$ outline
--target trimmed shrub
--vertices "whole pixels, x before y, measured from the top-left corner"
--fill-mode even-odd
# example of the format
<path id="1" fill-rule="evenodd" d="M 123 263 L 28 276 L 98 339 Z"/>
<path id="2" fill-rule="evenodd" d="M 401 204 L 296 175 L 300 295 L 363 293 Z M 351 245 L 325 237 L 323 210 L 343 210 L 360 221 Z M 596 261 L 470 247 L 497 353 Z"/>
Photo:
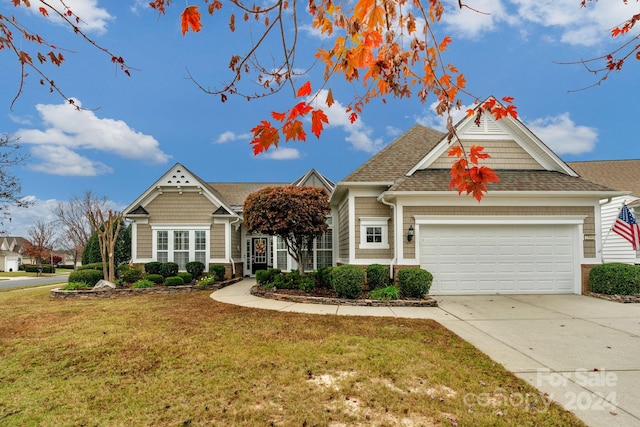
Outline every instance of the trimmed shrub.
<path id="1" fill-rule="evenodd" d="M 184 283 L 187 284 L 192 282 L 193 280 L 193 276 L 191 273 L 187 272 L 179 272 L 178 271 L 177 276 L 182 278 Z"/>
<path id="2" fill-rule="evenodd" d="M 225 279 L 226 269 L 224 265 L 218 265 L 211 265 L 209 268 L 209 273 L 210 273 L 214 274 L 216 281 L 221 281 Z"/>
<path id="3" fill-rule="evenodd" d="M 279 287 L 283 289 L 298 289 L 300 284 L 301 276 L 298 270 L 294 270 L 289 272 L 282 274 L 282 283 Z"/>
<path id="4" fill-rule="evenodd" d="M 145 279 L 141 279 L 132 284 L 132 286 L 131 286 L 133 289 L 150 288 L 155 286 L 155 283 L 149 280 Z"/>
<path id="5" fill-rule="evenodd" d="M 338 298 L 345 298 L 354 299 L 360 296 L 364 287 L 365 275 L 365 271 L 360 267 L 353 265 L 341 265 L 332 269 L 331 276 L 331 282 Z"/>
<path id="6" fill-rule="evenodd" d="M 147 274 L 161 274 L 160 271 L 161 265 L 162 267 L 162 262 L 152 261 L 154 262 L 149 262 L 144 264 L 144 269 Z"/>
<path id="7" fill-rule="evenodd" d="M 299 279 L 298 286 L 298 288 L 304 292 L 309 293 L 313 291 L 316 285 L 316 278 L 312 275 L 305 275 Z"/>
<path id="8" fill-rule="evenodd" d="M 376 300 L 392 300 L 399 299 L 400 291 L 395 285 L 391 285 L 386 287 L 375 289 L 369 292 L 369 298 Z"/>
<path id="9" fill-rule="evenodd" d="M 160 284 L 164 283 L 164 276 L 163 276 L 160 274 L 147 274 L 144 276 L 144 280 L 145 279 L 152 282 L 156 284 Z"/>
<path id="10" fill-rule="evenodd" d="M 83 270 L 91 269 L 94 270 L 98 270 L 102 271 L 103 267 L 102 262 L 95 262 L 97 263 L 92 263 L 79 266 L 77 269 L 78 271 Z M 107 267 L 108 269 L 108 264 Z"/>
<path id="11" fill-rule="evenodd" d="M 331 272 L 333 268 L 334 267 L 323 267 L 317 271 L 317 286 L 320 288 L 332 288 L 331 279 Z"/>
<path id="12" fill-rule="evenodd" d="M 87 283 L 81 282 L 69 282 L 60 289 L 65 290 L 86 290 L 92 288 Z"/>
<path id="13" fill-rule="evenodd" d="M 406 298 L 423 298 L 429 291 L 433 278 L 432 274 L 425 270 L 420 268 L 406 268 L 400 270 L 398 273 L 398 285 L 402 296 Z"/>
<path id="14" fill-rule="evenodd" d="M 193 262 L 188 262 L 185 267 L 187 272 L 191 274 L 193 278 L 199 278 L 205 270 L 205 266 L 202 262 L 198 261 L 191 261 Z"/>
<path id="15" fill-rule="evenodd" d="M 256 281 L 257 283 L 262 285 L 266 284 L 270 282 L 272 278 L 270 274 L 267 270 L 258 270 L 255 275 Z"/>
<path id="16" fill-rule="evenodd" d="M 179 268 L 178 264 L 173 262 L 166 262 L 161 264 L 160 270 L 160 274 L 161 274 L 166 278 L 174 276 L 176 276 L 178 272 Z"/>
<path id="17" fill-rule="evenodd" d="M 134 283 L 144 278 L 144 273 L 142 267 L 139 265 L 135 265 L 131 266 L 127 265 L 122 266 L 118 267 L 118 276 L 123 279 L 125 283 Z"/>
<path id="18" fill-rule="evenodd" d="M 590 288 L 592 292 L 612 295 L 616 294 L 621 295 L 627 295 L 640 294 L 640 266 L 620 263 L 610 263 L 596 266 L 592 268 L 589 277 Z"/>
<path id="19" fill-rule="evenodd" d="M 55 267 L 54 267 L 47 265 L 43 265 L 40 267 L 36 265 L 30 265 L 25 268 L 26 273 L 27 272 L 38 273 L 41 268 L 40 272 L 43 273 L 55 273 Z"/>
<path id="20" fill-rule="evenodd" d="M 85 283 L 91 287 L 93 287 L 99 280 L 103 279 L 104 276 L 102 271 L 95 270 L 91 269 L 85 270 L 80 270 L 70 273 L 68 279 L 68 283 L 77 282 L 81 282 Z"/>
<path id="21" fill-rule="evenodd" d="M 181 277 L 177 276 L 169 276 L 171 277 L 166 277 L 165 280 L 164 284 L 167 286 L 174 286 L 183 285 L 184 283 L 183 279 Z"/>
<path id="22" fill-rule="evenodd" d="M 389 267 L 384 265 L 378 264 L 372 264 L 367 267 L 366 273 L 366 277 L 369 290 L 372 290 L 386 287 L 389 283 Z"/>

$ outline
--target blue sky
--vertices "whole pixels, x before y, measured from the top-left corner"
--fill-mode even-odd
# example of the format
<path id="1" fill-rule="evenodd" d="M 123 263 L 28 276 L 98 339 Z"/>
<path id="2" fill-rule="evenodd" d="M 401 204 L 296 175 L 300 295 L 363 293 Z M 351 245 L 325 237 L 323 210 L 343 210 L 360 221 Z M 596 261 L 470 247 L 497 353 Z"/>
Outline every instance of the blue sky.
<path id="1" fill-rule="evenodd" d="M 87 190 L 108 197 L 119 209 L 129 204 L 177 161 L 207 181 L 292 181 L 313 167 L 337 182 L 416 122 L 438 129 L 443 125 L 431 108 L 432 98 L 424 105 L 415 98 L 371 103 L 353 126 L 340 109 L 352 99 L 354 88 L 341 82 L 331 86 L 337 103 L 330 113 L 331 125 L 318 141 L 312 134 L 306 142 L 281 144 L 280 149 L 254 158 L 249 142 L 250 129 L 273 110 L 282 111 L 292 105 L 290 92 L 249 102 L 232 96 L 226 103 L 199 90 L 188 77 L 190 72 L 203 86 L 215 88 L 230 77 L 227 67 L 230 55 L 245 50 L 252 34 L 239 21 L 236 33 L 229 33 L 226 22 L 203 14 L 203 31 L 181 36 L 179 24 L 180 5 L 174 4 L 161 19 L 142 1 L 65 0 L 85 22 L 85 29 L 96 41 L 122 57 L 135 69 L 130 79 L 111 64 L 110 59 L 82 41 L 68 29 L 37 14 L 38 1 L 30 11 L 6 1 L 0 3 L 0 13 L 14 15 L 55 44 L 68 50 L 65 64 L 50 75 L 69 97 L 75 98 L 88 110 L 75 111 L 30 76 L 20 98 L 10 111 L 10 104 L 18 88 L 20 71 L 12 56 L 0 50 L 0 132 L 18 136 L 29 161 L 12 171 L 22 180 L 22 195 L 35 202 L 30 209 L 12 209 L 13 220 L 2 227 L 11 235 L 26 235 L 27 228 L 38 220 L 51 221 L 50 206 Z M 514 96 L 521 120 L 566 161 L 640 158 L 636 125 L 637 61 L 633 60 L 599 87 L 569 93 L 592 84 L 598 79 L 578 65 L 554 64 L 600 56 L 617 46 L 608 34 L 611 28 L 640 10 L 638 2 L 596 2 L 581 10 L 578 0 L 467 0 L 468 4 L 485 13 L 457 10 L 451 1 L 438 31 L 454 38 L 445 57 L 466 75 L 469 90 L 478 98 Z M 298 67 L 308 66 L 314 49 L 325 41 L 301 22 Z M 313 70 L 301 81 L 320 75 L 321 69 Z"/>

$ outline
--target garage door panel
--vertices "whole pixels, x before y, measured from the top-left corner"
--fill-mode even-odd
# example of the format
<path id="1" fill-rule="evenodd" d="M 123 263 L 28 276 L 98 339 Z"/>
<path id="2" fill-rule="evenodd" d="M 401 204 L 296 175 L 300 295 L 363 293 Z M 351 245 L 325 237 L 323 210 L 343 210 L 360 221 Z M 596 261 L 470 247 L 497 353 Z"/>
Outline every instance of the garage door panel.
<path id="1" fill-rule="evenodd" d="M 420 231 L 420 265 L 434 274 L 434 281 L 431 289 L 433 294 L 550 293 L 572 293 L 576 276 L 579 269 L 573 241 L 577 225 L 484 225 L 462 224 L 464 225 L 422 225 Z"/>

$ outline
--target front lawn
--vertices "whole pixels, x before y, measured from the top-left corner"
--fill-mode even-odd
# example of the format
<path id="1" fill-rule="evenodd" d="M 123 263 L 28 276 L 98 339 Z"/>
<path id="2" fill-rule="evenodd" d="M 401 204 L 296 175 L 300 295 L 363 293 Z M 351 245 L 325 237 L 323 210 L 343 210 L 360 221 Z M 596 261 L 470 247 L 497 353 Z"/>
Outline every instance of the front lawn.
<path id="1" fill-rule="evenodd" d="M 326 316 L 276 312 L 232 306 L 215 302 L 204 292 L 97 300 L 50 300 L 49 289 L 30 289 L 0 293 L 0 425 L 155 425 L 274 425 L 278 426 L 373 425 L 505 425 L 584 425 L 557 405 L 551 405 L 533 388 L 492 362 L 489 358 L 436 323 L 428 320 Z"/>

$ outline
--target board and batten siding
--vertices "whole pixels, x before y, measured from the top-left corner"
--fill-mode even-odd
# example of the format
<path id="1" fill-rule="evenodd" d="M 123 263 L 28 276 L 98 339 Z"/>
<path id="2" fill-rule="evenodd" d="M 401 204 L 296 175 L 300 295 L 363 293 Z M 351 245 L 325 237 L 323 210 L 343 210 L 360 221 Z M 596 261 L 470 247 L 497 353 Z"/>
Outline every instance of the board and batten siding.
<path id="1" fill-rule="evenodd" d="M 150 225 L 146 224 L 136 224 L 137 235 L 136 248 L 136 253 L 138 258 L 147 259 L 152 259 L 153 255 L 152 244 L 152 230 Z"/>
<path id="2" fill-rule="evenodd" d="M 378 202 L 376 197 L 355 197 L 355 215 L 356 219 L 355 234 L 355 247 L 356 245 L 355 256 L 356 259 L 392 259 L 394 255 L 394 228 L 393 213 L 388 205 Z M 361 236 L 361 228 L 358 220 L 363 217 L 368 218 L 389 218 L 388 223 L 388 237 L 389 249 L 360 249 L 359 247 Z"/>
<path id="3" fill-rule="evenodd" d="M 485 152 L 490 153 L 491 157 L 482 161 L 482 165 L 497 169 L 538 170 L 543 169 L 539 163 L 534 159 L 518 144 L 512 140 L 476 140 L 472 141 L 461 141 L 464 146 L 469 147 L 474 144 L 483 146 Z M 450 169 L 454 159 L 445 153 L 433 162 L 429 167 L 435 169 Z"/>
<path id="4" fill-rule="evenodd" d="M 543 206 L 529 207 L 525 206 L 511 207 L 494 207 L 474 206 L 462 208 L 453 206 L 436 206 L 430 207 L 422 206 L 405 206 L 403 210 L 403 219 L 404 227 L 408 228 L 409 224 L 415 224 L 414 216 L 419 215 L 431 215 L 452 216 L 463 215 L 482 216 L 543 215 L 555 216 L 564 215 L 582 215 L 586 216 L 583 226 L 583 233 L 595 235 L 595 216 L 593 207 L 587 206 L 569 206 L 565 207 L 559 206 Z M 583 240 L 584 258 L 596 258 L 596 244 L 595 240 Z M 404 241 L 403 246 L 404 258 L 409 259 L 416 257 L 416 243 Z"/>

